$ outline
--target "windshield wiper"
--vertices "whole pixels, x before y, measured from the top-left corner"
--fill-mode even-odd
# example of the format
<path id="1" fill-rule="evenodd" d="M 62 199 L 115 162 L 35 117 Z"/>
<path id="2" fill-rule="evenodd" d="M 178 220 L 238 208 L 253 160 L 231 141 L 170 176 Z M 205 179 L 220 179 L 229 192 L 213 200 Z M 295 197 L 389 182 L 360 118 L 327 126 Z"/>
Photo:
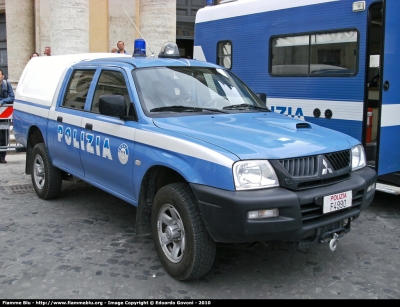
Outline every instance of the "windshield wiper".
<path id="1" fill-rule="evenodd" d="M 180 106 L 176 105 L 174 106 L 167 106 L 154 108 L 149 111 L 152 112 L 161 112 L 165 111 L 180 112 L 201 112 L 204 110 L 209 111 L 223 113 L 227 113 L 223 111 L 218 109 L 210 108 L 191 107 L 189 106 Z"/>
<path id="2" fill-rule="evenodd" d="M 269 111 L 271 111 L 266 107 L 264 107 L 256 105 L 248 104 L 244 103 L 242 104 L 232 105 L 221 108 L 224 110 L 238 110 L 255 109 Z"/>
<path id="3" fill-rule="evenodd" d="M 203 110 L 222 113 L 228 113 L 224 111 L 219 109 L 213 108 L 200 108 Z"/>

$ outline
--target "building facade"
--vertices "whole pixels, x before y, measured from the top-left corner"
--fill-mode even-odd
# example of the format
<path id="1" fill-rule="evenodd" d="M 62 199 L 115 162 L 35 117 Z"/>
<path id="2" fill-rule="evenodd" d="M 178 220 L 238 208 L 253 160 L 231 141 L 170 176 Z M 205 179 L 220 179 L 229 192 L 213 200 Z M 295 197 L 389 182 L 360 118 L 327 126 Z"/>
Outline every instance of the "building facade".
<path id="1" fill-rule="evenodd" d="M 164 42 L 169 41 L 177 42 L 182 57 L 193 57 L 193 37 L 195 16 L 198 9 L 210 4 L 209 0 L 0 0 L 0 66 L 13 86 L 16 86 L 24 68 L 33 52 L 37 52 L 43 57 L 45 46 L 51 46 L 51 56 L 75 53 L 102 52 L 110 52 L 113 47 L 117 47 L 117 41 L 124 41 L 126 51 L 132 55 L 135 38 L 144 38 L 147 44 L 147 55 L 155 54 L 157 56 Z M 211 0 L 215 5 L 218 0 Z"/>

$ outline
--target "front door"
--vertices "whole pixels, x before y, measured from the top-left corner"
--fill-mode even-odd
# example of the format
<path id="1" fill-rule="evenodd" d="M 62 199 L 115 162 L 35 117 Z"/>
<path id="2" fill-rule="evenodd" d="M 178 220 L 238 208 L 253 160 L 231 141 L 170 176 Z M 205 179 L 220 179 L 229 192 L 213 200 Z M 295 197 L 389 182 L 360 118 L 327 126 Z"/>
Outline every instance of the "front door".
<path id="1" fill-rule="evenodd" d="M 93 93 L 93 100 L 89 96 L 85 114 L 82 120 L 82 138 L 84 144 L 80 153 L 85 176 L 90 182 L 107 188 L 110 192 L 131 203 L 136 199 L 133 183 L 134 155 L 134 139 L 137 122 L 131 121 L 125 121 L 119 118 L 100 114 L 99 105 L 99 100 L 102 95 L 120 95 L 124 97 L 128 108 L 132 107 L 128 87 L 128 77 L 122 69 L 112 68 L 102 69 L 97 80 Z"/>

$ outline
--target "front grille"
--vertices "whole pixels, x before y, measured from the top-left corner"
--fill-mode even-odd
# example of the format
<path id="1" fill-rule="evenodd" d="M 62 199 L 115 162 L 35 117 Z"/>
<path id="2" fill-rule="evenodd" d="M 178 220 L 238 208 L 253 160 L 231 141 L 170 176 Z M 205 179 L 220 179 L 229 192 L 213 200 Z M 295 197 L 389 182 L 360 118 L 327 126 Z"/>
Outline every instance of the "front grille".
<path id="1" fill-rule="evenodd" d="M 310 156 L 312 157 L 307 157 L 297 158 L 291 159 L 279 160 L 279 163 L 283 166 L 290 176 L 295 177 L 301 177 L 314 176 L 317 174 L 318 168 L 318 157 L 316 156 Z"/>
<path id="2" fill-rule="evenodd" d="M 269 160 L 276 172 L 281 187 L 294 191 L 315 188 L 330 185 L 350 179 L 351 167 L 351 149 L 341 151 L 304 157 L 292 158 L 277 160 Z"/>
<path id="3" fill-rule="evenodd" d="M 353 191 L 352 200 L 352 206 L 348 208 L 341 210 L 325 214 L 323 214 L 323 208 L 321 200 L 321 205 L 317 205 L 315 202 L 301 205 L 301 210 L 303 225 L 305 228 L 311 224 L 319 222 L 327 216 L 331 218 L 336 215 L 339 216 L 349 211 L 356 211 L 354 210 L 360 211 L 359 207 L 361 206 L 364 193 L 364 189 L 359 191 Z"/>
<path id="4" fill-rule="evenodd" d="M 333 153 L 325 154 L 325 156 L 331 164 L 335 171 L 348 167 L 350 165 L 351 157 L 351 150 L 344 150 L 346 151 L 342 151 Z"/>
<path id="5" fill-rule="evenodd" d="M 304 157 L 298 158 L 277 160 L 291 177 L 303 177 L 316 176 L 318 171 L 318 156 L 310 156 L 308 157 Z M 335 171 L 337 171 L 349 167 L 351 159 L 351 150 L 346 150 L 327 154 L 324 155 L 330 163 Z"/>

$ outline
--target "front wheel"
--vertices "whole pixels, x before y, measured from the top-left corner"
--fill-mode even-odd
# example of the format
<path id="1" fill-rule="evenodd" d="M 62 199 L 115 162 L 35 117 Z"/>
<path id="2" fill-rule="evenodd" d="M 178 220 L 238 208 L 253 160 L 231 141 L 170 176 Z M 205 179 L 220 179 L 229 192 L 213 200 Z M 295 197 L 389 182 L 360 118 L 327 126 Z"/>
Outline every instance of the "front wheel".
<path id="1" fill-rule="evenodd" d="M 185 281 L 196 279 L 206 274 L 211 268 L 215 259 L 216 245 L 206 230 L 200 214 L 196 200 L 193 194 L 187 184 L 179 183 L 174 183 L 163 187 L 156 194 L 153 204 L 152 217 L 151 221 L 153 238 L 156 250 L 161 261 L 165 269 L 170 275 L 178 280 Z"/>
<path id="2" fill-rule="evenodd" d="M 43 199 L 49 199 L 54 198 L 59 196 L 61 190 L 62 180 L 62 172 L 57 168 L 53 166 L 46 147 L 44 143 L 40 143 L 35 145 L 32 152 L 31 175 L 33 185 L 36 192 L 39 197 Z"/>

